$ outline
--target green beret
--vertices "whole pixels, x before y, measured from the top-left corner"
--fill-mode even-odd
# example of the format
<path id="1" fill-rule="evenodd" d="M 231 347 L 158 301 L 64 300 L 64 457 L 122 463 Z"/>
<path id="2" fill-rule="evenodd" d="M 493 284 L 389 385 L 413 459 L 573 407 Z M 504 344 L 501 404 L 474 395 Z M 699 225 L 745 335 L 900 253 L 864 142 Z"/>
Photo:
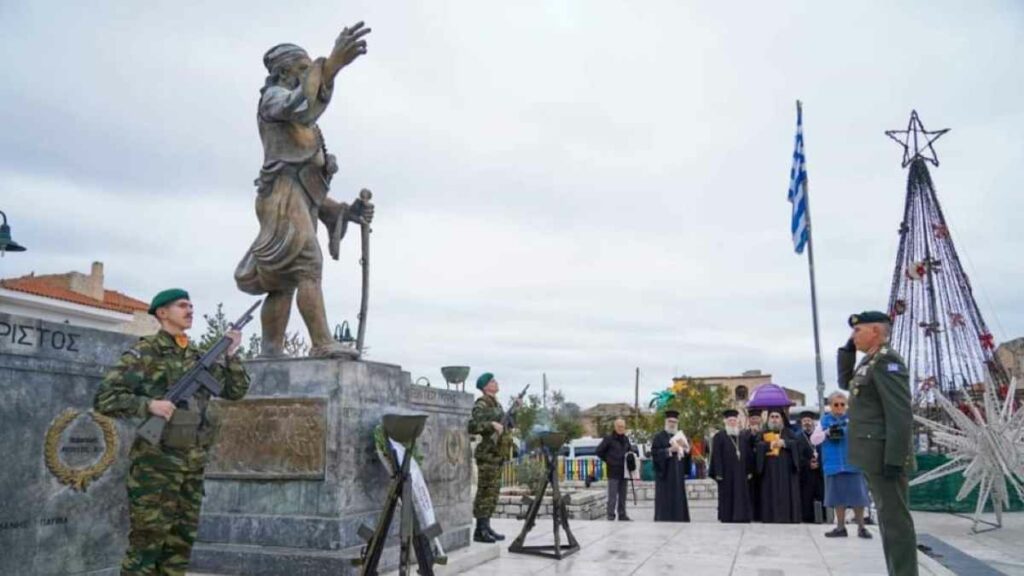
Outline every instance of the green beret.
<path id="1" fill-rule="evenodd" d="M 859 324 L 879 323 L 892 324 L 891 318 L 886 314 L 879 311 L 866 311 L 859 314 L 854 314 L 849 317 L 848 323 L 851 328 Z"/>
<path id="2" fill-rule="evenodd" d="M 160 292 L 153 297 L 148 310 L 148 314 L 155 315 L 157 309 L 172 303 L 175 301 L 182 299 L 190 300 L 190 296 L 185 290 L 178 288 L 172 288 Z"/>
<path id="3" fill-rule="evenodd" d="M 494 379 L 494 375 L 489 372 L 485 372 L 479 376 L 476 382 L 477 389 L 481 390 L 489 384 Z"/>

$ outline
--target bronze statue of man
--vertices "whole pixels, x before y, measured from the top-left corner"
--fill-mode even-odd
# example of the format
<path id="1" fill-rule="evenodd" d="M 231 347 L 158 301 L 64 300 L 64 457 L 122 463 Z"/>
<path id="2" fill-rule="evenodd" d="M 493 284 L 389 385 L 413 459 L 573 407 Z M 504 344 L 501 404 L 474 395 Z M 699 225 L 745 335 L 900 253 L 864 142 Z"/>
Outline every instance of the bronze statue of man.
<path id="1" fill-rule="evenodd" d="M 360 22 L 340 33 L 329 56 L 312 60 L 302 48 L 293 44 L 278 44 L 265 53 L 263 60 L 269 74 L 261 93 L 257 116 L 259 132 L 264 148 L 264 162 L 256 183 L 257 195 L 255 206 L 260 225 L 259 233 L 234 273 L 238 288 L 251 295 L 268 294 L 261 311 L 262 331 L 261 356 L 282 356 L 286 329 L 294 296 L 312 342 L 310 356 L 325 357 L 347 357 L 357 353 L 334 341 L 328 327 L 321 284 L 323 257 L 316 233 L 318 220 L 323 222 L 329 233 L 331 254 L 337 260 L 337 246 L 350 220 L 367 226 L 373 217 L 373 205 L 358 198 L 349 205 L 327 197 L 330 180 L 337 169 L 335 157 L 327 152 L 321 132 L 316 122 L 329 104 L 337 73 L 367 51 L 363 37 L 371 31 Z"/>

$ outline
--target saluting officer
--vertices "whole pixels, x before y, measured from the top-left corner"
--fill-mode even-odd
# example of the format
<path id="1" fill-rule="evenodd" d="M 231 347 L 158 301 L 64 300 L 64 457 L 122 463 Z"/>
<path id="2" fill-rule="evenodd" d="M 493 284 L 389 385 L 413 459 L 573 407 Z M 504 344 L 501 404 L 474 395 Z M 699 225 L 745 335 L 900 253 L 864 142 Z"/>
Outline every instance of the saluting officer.
<path id="1" fill-rule="evenodd" d="M 879 524 L 889 576 L 918 576 L 916 535 L 909 507 L 908 475 L 917 469 L 912 446 L 912 430 L 913 420 L 908 370 L 902 357 L 888 345 L 892 322 L 888 315 L 876 310 L 850 316 L 849 324 L 853 331 L 851 338 L 838 352 L 839 387 L 850 391 L 848 461 L 863 470 L 878 510 Z M 854 365 L 857 350 L 865 354 L 859 364 Z"/>
<path id="2" fill-rule="evenodd" d="M 213 442 L 215 430 L 206 413 L 210 393 L 202 389 L 187 405 L 179 406 L 162 399 L 168 389 L 197 362 L 202 354 L 184 333 L 192 326 L 193 308 L 187 291 L 169 288 L 153 297 L 148 312 L 156 317 L 161 327 L 157 334 L 142 338 L 123 354 L 119 362 L 103 379 L 94 398 L 94 410 L 108 416 L 122 418 L 158 416 L 168 420 L 158 447 L 138 437 L 130 449 L 131 466 L 127 482 L 130 524 L 129 546 L 121 567 L 121 575 L 153 575 L 184 576 L 196 535 L 203 492 L 203 474 L 208 449 Z M 242 334 L 233 330 L 226 334 L 233 340 L 226 357 L 212 368 L 211 373 L 223 386 L 221 397 L 232 400 L 242 399 L 248 390 L 249 379 L 236 353 Z"/>

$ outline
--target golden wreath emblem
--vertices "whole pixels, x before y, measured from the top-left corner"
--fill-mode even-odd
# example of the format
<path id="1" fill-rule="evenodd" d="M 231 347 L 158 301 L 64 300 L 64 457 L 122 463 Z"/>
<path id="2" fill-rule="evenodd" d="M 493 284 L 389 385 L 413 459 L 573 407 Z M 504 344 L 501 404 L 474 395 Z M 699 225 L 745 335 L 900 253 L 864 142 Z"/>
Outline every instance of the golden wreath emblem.
<path id="1" fill-rule="evenodd" d="M 115 461 L 118 451 L 118 437 L 116 427 L 112 419 L 92 411 L 87 413 L 103 433 L 104 443 L 104 452 L 97 462 L 87 467 L 73 468 L 64 463 L 60 457 L 59 448 L 61 434 L 82 414 L 77 410 L 70 408 L 62 412 L 51 425 L 46 434 L 44 448 L 45 463 L 50 472 L 62 483 L 76 490 L 84 492 L 90 483 L 102 476 Z"/>
<path id="2" fill-rule="evenodd" d="M 453 465 L 461 464 L 465 460 L 464 455 L 466 443 L 466 439 L 460 430 L 451 429 L 446 432 L 445 439 L 445 451 L 448 462 Z"/>

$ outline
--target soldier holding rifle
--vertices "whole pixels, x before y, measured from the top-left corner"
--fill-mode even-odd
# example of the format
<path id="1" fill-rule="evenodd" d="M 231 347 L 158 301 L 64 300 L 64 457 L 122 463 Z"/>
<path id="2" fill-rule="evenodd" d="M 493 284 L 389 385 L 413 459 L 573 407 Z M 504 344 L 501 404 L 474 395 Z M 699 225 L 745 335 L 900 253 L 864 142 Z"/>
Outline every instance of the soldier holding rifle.
<path id="1" fill-rule="evenodd" d="M 131 465 L 127 483 L 130 521 L 129 547 L 122 563 L 121 575 L 185 575 L 196 533 L 203 492 L 203 476 L 207 453 L 214 439 L 215 427 L 206 410 L 211 394 L 205 386 L 198 386 L 194 395 L 176 404 L 162 398 L 188 374 L 195 374 L 194 367 L 206 360 L 184 332 L 192 327 L 193 309 L 188 293 L 180 289 L 170 289 L 156 294 L 148 312 L 156 317 L 162 329 L 156 334 L 142 338 L 126 352 L 101 383 L 94 399 L 94 410 L 108 416 L 123 418 L 156 416 L 167 421 L 156 444 L 138 436 L 130 449 Z M 213 363 L 207 373 L 221 386 L 220 396 L 230 400 L 242 399 L 248 390 L 249 379 L 236 353 L 241 341 L 241 332 L 233 327 L 214 348 L 226 351 L 226 356 Z"/>
<path id="2" fill-rule="evenodd" d="M 490 526 L 490 519 L 496 509 L 501 483 L 501 467 L 508 455 L 511 423 L 497 398 L 499 385 L 493 374 L 488 372 L 483 374 L 477 379 L 476 386 L 483 394 L 475 402 L 468 428 L 469 433 L 481 436 L 482 440 L 475 449 L 475 458 L 478 469 L 478 486 L 473 508 L 473 513 L 476 523 L 473 537 L 476 542 L 492 543 L 504 539 L 504 535 L 496 533 Z M 519 395 L 513 406 L 512 411 L 521 404 L 523 394 Z"/>

